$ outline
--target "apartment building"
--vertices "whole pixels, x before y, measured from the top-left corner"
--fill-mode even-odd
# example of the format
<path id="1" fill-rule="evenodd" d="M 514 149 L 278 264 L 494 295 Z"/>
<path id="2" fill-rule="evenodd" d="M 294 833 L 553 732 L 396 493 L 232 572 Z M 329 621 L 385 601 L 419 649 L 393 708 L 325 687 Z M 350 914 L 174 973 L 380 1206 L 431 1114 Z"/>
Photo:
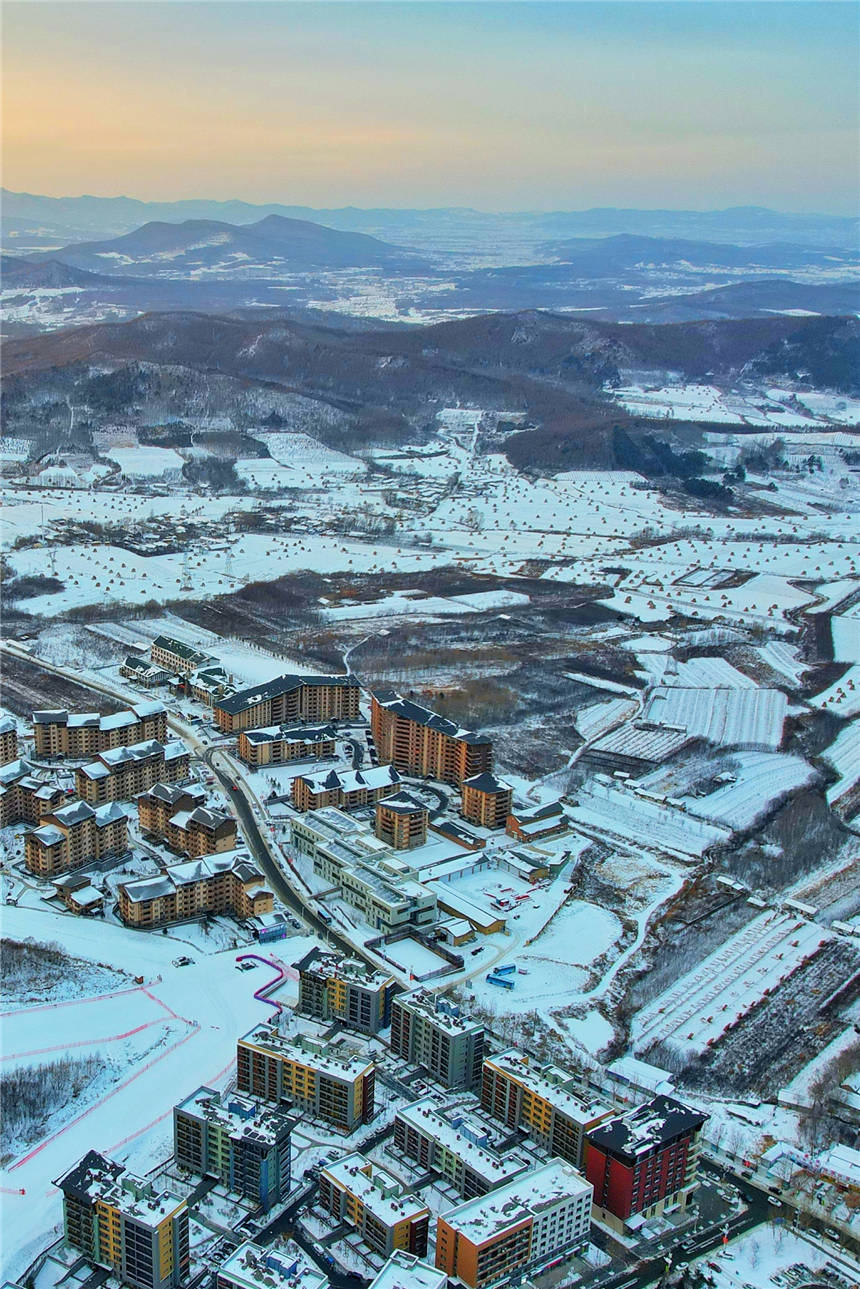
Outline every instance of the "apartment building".
<path id="1" fill-rule="evenodd" d="M 371 1283 L 368 1289 L 447 1289 L 447 1276 L 428 1263 L 420 1260 L 417 1256 L 396 1248 Z"/>
<path id="2" fill-rule="evenodd" d="M 521 1275 L 528 1269 L 582 1250 L 589 1238 L 593 1188 L 569 1164 L 557 1159 L 522 1175 L 483 1196 L 469 1200 L 439 1217 L 436 1238 L 436 1266 L 471 1289 L 481 1289 Z"/>
<path id="3" fill-rule="evenodd" d="M 0 717 L 0 766 L 5 765 L 18 759 L 18 738 L 16 720 L 11 716 Z"/>
<path id="4" fill-rule="evenodd" d="M 374 1112 L 375 1067 L 372 1061 L 342 1042 L 318 1040 L 305 1035 L 284 1035 L 264 1022 L 239 1039 L 237 1049 L 237 1084 L 239 1091 L 278 1104 L 287 1103 L 299 1111 L 332 1124 L 340 1133 L 349 1134 L 360 1124 L 371 1120 Z"/>
<path id="5" fill-rule="evenodd" d="M 257 1203 L 266 1211 L 287 1198 L 291 1184 L 291 1133 L 297 1121 L 280 1110 L 258 1104 L 255 1100 L 234 1092 L 217 1092 L 205 1086 L 199 1088 L 173 1108 L 174 1162 L 199 1177 L 215 1177 L 231 1191 Z"/>
<path id="6" fill-rule="evenodd" d="M 320 1172 L 318 1205 L 338 1223 L 347 1223 L 355 1228 L 366 1245 L 375 1253 L 385 1256 L 398 1249 L 419 1257 L 426 1256 L 429 1230 L 430 1210 L 415 1197 L 406 1193 L 402 1184 L 386 1171 L 357 1152 L 326 1166 Z"/>
<path id="7" fill-rule="evenodd" d="M 378 839 L 368 824 L 332 807 L 325 807 L 291 821 L 291 842 L 296 851 L 311 858 L 315 873 L 337 888 L 341 898 L 358 911 L 365 922 L 383 935 L 411 926 L 426 928 L 435 922 L 437 914 L 437 896 L 435 890 L 416 881 L 412 875 L 413 871 L 397 852 Z"/>
<path id="8" fill-rule="evenodd" d="M 387 690 L 372 694 L 371 715 L 371 729 L 380 762 L 393 764 L 400 773 L 430 777 L 459 787 L 462 782 L 492 768 L 492 746 L 489 738 L 468 730 L 428 709 L 402 697 L 393 691 Z"/>
<path id="9" fill-rule="evenodd" d="M 263 877 L 244 855 L 232 853 L 198 858 L 165 868 L 156 876 L 137 879 L 118 885 L 117 892 L 119 913 L 125 924 L 136 927 L 148 927 L 210 915 L 229 914 L 240 920 L 273 912 L 274 894 L 263 885 Z"/>
<path id="10" fill-rule="evenodd" d="M 166 744 L 153 740 L 102 752 L 94 761 L 74 770 L 77 796 L 94 806 L 112 800 L 130 799 L 151 788 L 157 783 L 175 784 L 183 782 L 189 777 L 190 755 L 186 745 L 179 739 Z"/>
<path id="11" fill-rule="evenodd" d="M 474 1109 L 459 1100 L 447 1102 L 437 1094 L 425 1097 L 398 1110 L 395 1118 L 393 1143 L 395 1150 L 420 1165 L 422 1169 L 438 1171 L 454 1188 L 461 1198 L 468 1199 L 485 1194 L 510 1181 L 532 1165 L 522 1153 L 497 1150 L 498 1135 L 479 1119 Z"/>
<path id="12" fill-rule="evenodd" d="M 707 1116 L 685 1106 L 670 1096 L 658 1095 L 649 1102 L 603 1123 L 588 1133 L 585 1149 L 585 1173 L 594 1190 L 594 1203 L 599 1219 L 621 1231 L 635 1219 L 647 1220 L 670 1210 L 684 1211 L 698 1181 L 699 1137 Z"/>
<path id="13" fill-rule="evenodd" d="M 228 733 L 268 726 L 303 722 L 354 721 L 359 717 L 359 686 L 355 676 L 337 675 L 300 676 L 287 674 L 216 701 L 213 708 L 216 721 L 223 732 Z"/>
<path id="14" fill-rule="evenodd" d="M 159 634 L 152 642 L 150 648 L 150 658 L 153 663 L 165 669 L 172 674 L 190 676 L 192 672 L 217 661 L 216 658 L 171 637 Z"/>
<path id="15" fill-rule="evenodd" d="M 391 999 L 399 987 L 393 976 L 360 960 L 346 958 L 339 954 L 315 947 L 292 966 L 299 971 L 298 1012 L 322 1021 L 338 1021 L 350 1028 L 366 1034 L 376 1034 L 390 1024 Z"/>
<path id="16" fill-rule="evenodd" d="M 537 1063 L 530 1057 L 512 1048 L 484 1060 L 482 1075 L 481 1102 L 483 1110 L 510 1128 L 524 1130 L 531 1139 L 547 1149 L 551 1155 L 579 1167 L 582 1163 L 585 1140 L 588 1133 L 611 1116 L 611 1108 L 599 1103 L 587 1103 L 575 1091 L 576 1084 L 572 1075 L 555 1066 Z"/>
<path id="17" fill-rule="evenodd" d="M 214 663 L 194 671 L 187 679 L 186 688 L 194 699 L 211 708 L 221 699 L 234 693 L 236 689 L 232 674 L 219 664 Z"/>
<path id="18" fill-rule="evenodd" d="M 175 850 L 192 858 L 234 850 L 237 843 L 237 824 L 230 811 L 205 807 L 206 794 L 198 788 L 166 784 L 156 784 L 137 798 L 138 818 L 142 832 L 165 840 Z"/>
<path id="19" fill-rule="evenodd" d="M 405 792 L 399 792 L 376 803 L 374 831 L 377 837 L 391 847 L 398 850 L 409 849 L 426 844 L 429 810 L 421 801 Z"/>
<path id="20" fill-rule="evenodd" d="M 64 710 L 43 710 L 32 713 L 35 756 L 42 758 L 82 758 L 96 755 L 104 751 L 156 739 L 164 742 L 167 735 L 167 709 L 159 702 L 135 704 L 131 709 L 104 716 L 94 713 L 70 713 Z"/>
<path id="21" fill-rule="evenodd" d="M 397 792 L 401 777 L 391 765 L 382 765 L 362 770 L 343 765 L 315 774 L 309 773 L 297 776 L 292 781 L 291 791 L 293 807 L 302 812 L 330 807 L 346 810 L 374 804 L 382 798 Z"/>
<path id="22" fill-rule="evenodd" d="M 231 1252 L 215 1271 L 215 1289 L 328 1289 L 329 1279 L 292 1240 L 275 1246 L 262 1246 L 246 1240 Z"/>
<path id="23" fill-rule="evenodd" d="M 462 781 L 462 814 L 465 819 L 475 825 L 493 830 L 505 828 L 508 816 L 512 807 L 513 792 L 511 787 L 500 780 L 488 770 Z"/>
<path id="24" fill-rule="evenodd" d="M 165 1191 L 156 1191 L 152 1184 L 129 1173 L 123 1166 L 91 1150 L 54 1184 L 62 1191 L 65 1241 L 70 1247 L 80 1252 L 87 1261 L 110 1270 L 124 1283 L 139 1289 L 176 1289 L 187 1275 L 189 1268 L 189 1234 L 186 1202 Z"/>
<path id="25" fill-rule="evenodd" d="M 25 758 L 0 766 L 0 827 L 6 827 L 16 823 L 38 825 L 45 816 L 63 804 L 66 799 L 66 793 L 54 780 L 45 776 L 45 772 L 36 770 Z"/>
<path id="26" fill-rule="evenodd" d="M 241 730 L 238 740 L 238 756 L 249 765 L 256 767 L 284 764 L 307 759 L 332 759 L 336 754 L 336 733 L 332 724 L 307 725 L 297 724 L 293 725 L 277 725 L 251 730 Z"/>
<path id="27" fill-rule="evenodd" d="M 411 1064 L 426 1068 L 432 1077 L 449 1089 L 468 1089 L 480 1084 L 485 1038 L 483 1026 L 463 1015 L 459 1006 L 424 989 L 420 988 L 393 998 L 390 1044 L 393 1051 Z"/>
<path id="28" fill-rule="evenodd" d="M 120 856 L 128 851 L 127 820 L 122 808 L 113 801 L 95 809 L 82 801 L 76 801 L 52 811 L 44 817 L 40 826 L 25 836 L 25 862 L 32 873 L 41 878 L 47 878 L 100 861 L 111 856 Z"/>

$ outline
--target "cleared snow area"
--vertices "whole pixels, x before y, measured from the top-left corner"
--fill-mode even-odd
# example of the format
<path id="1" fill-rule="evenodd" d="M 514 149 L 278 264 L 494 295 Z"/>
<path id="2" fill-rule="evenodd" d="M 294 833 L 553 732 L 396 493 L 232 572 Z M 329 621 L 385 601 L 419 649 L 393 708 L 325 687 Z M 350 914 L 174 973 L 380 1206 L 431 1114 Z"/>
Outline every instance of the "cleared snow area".
<path id="1" fill-rule="evenodd" d="M 645 719 L 661 724 L 685 728 L 692 734 L 722 747 L 742 747 L 775 751 L 780 746 L 787 707 L 787 697 L 781 690 L 752 688 L 689 688 L 662 686 L 655 689 L 647 701 Z"/>
<path id="2" fill-rule="evenodd" d="M 152 446 L 138 446 L 134 447 L 112 447 L 106 450 L 105 455 L 119 465 L 122 473 L 128 478 L 156 478 L 177 477 L 181 475 L 184 459 L 172 449 L 161 448 Z"/>
<path id="3" fill-rule="evenodd" d="M 338 474 L 346 476 L 363 475 L 367 469 L 365 463 L 353 457 L 330 448 L 311 436 L 301 433 L 288 434 L 254 431 L 254 436 L 262 441 L 275 461 L 295 472 L 291 486 L 306 486 L 315 480 Z"/>
<path id="4" fill-rule="evenodd" d="M 641 845 L 644 837 L 649 847 L 683 858 L 699 857 L 713 845 L 727 840 L 730 834 L 727 828 L 691 816 L 682 805 L 677 807 L 642 792 L 633 785 L 619 783 L 597 774 L 576 790 L 576 804 L 567 811 L 578 826 L 595 837 L 620 838 L 626 842 Z"/>
<path id="5" fill-rule="evenodd" d="M 65 1007 L 52 1005 L 49 1013 L 30 1007 L 4 1018 L 4 1047 L 11 1045 L 7 1023 L 14 1023 L 16 1053 L 54 1047 L 59 1033 L 65 1050 L 74 1042 L 79 1053 L 118 1050 L 128 1041 L 144 1045 L 131 1058 L 120 1082 L 95 1094 L 90 1102 L 2 1170 L 4 1275 L 13 1279 L 22 1273 L 61 1218 L 60 1196 L 51 1183 L 91 1147 L 147 1171 L 169 1137 L 172 1104 L 202 1083 L 221 1087 L 234 1066 L 236 1039 L 272 1011 L 252 998 L 258 975 L 235 970 L 235 953 L 191 954 L 196 960 L 189 968 L 171 966 L 178 949 L 175 940 L 46 910 L 8 907 L 4 908 L 4 935 L 46 943 L 60 941 L 68 952 L 80 958 L 143 974 L 145 986 L 119 998 L 77 999 Z M 309 938 L 292 938 L 288 945 L 291 958 L 315 943 Z M 113 1037 L 136 1029 L 129 1039 Z"/>
<path id="6" fill-rule="evenodd" d="M 748 828 L 778 802 L 817 778 L 817 772 L 800 757 L 778 753 L 739 751 L 733 755 L 727 766 L 721 767 L 732 780 L 704 795 L 690 794 L 685 780 L 690 773 L 695 778 L 697 768 L 684 765 L 657 770 L 639 780 L 640 787 L 656 793 L 663 793 L 682 800 L 688 812 L 701 818 L 739 830 Z"/>
<path id="7" fill-rule="evenodd" d="M 637 701 L 626 698 L 613 698 L 578 709 L 575 716 L 576 730 L 585 741 L 591 741 L 634 714 L 638 707 Z"/>
<path id="8" fill-rule="evenodd" d="M 813 923 L 791 914 L 769 911 L 756 918 L 640 1011 L 633 1019 L 631 1038 L 635 1052 L 644 1053 L 655 1043 L 667 1043 L 686 1060 L 702 1054 L 769 991 L 815 953 L 831 938 L 830 933 Z"/>
<path id="9" fill-rule="evenodd" d="M 860 419 L 860 401 L 839 395 L 803 391 L 793 394 L 787 391 L 770 390 L 767 397 L 738 391 L 722 391 L 714 386 L 701 384 L 685 384 L 652 386 L 639 383 L 618 387 L 609 391 L 624 408 L 639 415 L 672 420 L 689 420 L 762 426 L 810 428 L 815 425 L 825 426 L 833 422 L 855 425 Z"/>
<path id="10" fill-rule="evenodd" d="M 835 1265 L 848 1283 L 857 1282 L 860 1275 L 860 1264 L 842 1252 L 837 1253 L 780 1225 L 762 1224 L 731 1240 L 722 1248 L 703 1255 L 692 1264 L 708 1270 L 711 1289 L 740 1289 L 747 1285 L 762 1289 L 777 1289 L 790 1283 L 801 1285 L 808 1283 L 812 1277 L 801 1272 L 790 1282 L 786 1275 L 792 1268 L 805 1268 L 809 1273 L 821 1270 L 828 1264 Z"/>
<path id="11" fill-rule="evenodd" d="M 756 647 L 755 652 L 767 666 L 781 675 L 793 685 L 799 685 L 809 666 L 799 659 L 799 650 L 796 646 L 781 640 L 770 640 L 764 646 Z"/>
<path id="12" fill-rule="evenodd" d="M 860 663 L 860 605 L 856 605 L 841 615 L 834 615 L 831 619 L 831 631 L 834 659 L 839 662 Z"/>
<path id="13" fill-rule="evenodd" d="M 670 661 L 663 674 L 663 683 L 668 686 L 677 686 L 685 688 L 744 689 L 756 689 L 756 683 L 753 679 L 741 672 L 721 657 L 695 657 L 685 662 Z"/>
<path id="14" fill-rule="evenodd" d="M 423 618 L 432 618 L 481 612 L 494 607 L 506 607 L 530 603 L 527 595 L 503 590 L 447 597 L 423 595 L 420 591 L 396 591 L 375 602 L 363 603 L 347 603 L 322 610 L 323 616 L 330 621 L 355 620 L 407 616 L 414 619 Z"/>
<path id="15" fill-rule="evenodd" d="M 842 730 L 832 743 L 820 755 L 830 764 L 839 776 L 838 782 L 829 787 L 826 794 L 829 805 L 836 806 L 860 781 L 860 721 L 854 720 Z"/>
<path id="16" fill-rule="evenodd" d="M 277 461 L 264 458 L 248 458 L 237 460 L 235 464 L 236 474 L 252 489 L 262 491 L 277 491 L 285 488 L 301 486 L 292 471 Z"/>

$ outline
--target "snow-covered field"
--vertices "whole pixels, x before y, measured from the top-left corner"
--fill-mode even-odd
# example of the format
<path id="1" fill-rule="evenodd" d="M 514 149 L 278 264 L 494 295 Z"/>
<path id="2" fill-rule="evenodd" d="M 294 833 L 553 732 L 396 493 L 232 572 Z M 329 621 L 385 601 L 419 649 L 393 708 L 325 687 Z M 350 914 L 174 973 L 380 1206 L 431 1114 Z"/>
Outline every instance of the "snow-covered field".
<path id="1" fill-rule="evenodd" d="M 144 986 L 114 998 L 98 995 L 41 1011 L 31 1006 L 4 1018 L 4 1048 L 21 1060 L 47 1059 L 49 1050 L 121 1052 L 127 1068 L 122 1078 L 107 1089 L 97 1089 L 94 1098 L 2 1170 L 4 1275 L 13 1278 L 21 1274 L 61 1220 L 61 1203 L 52 1181 L 92 1147 L 145 1172 L 169 1151 L 172 1104 L 201 1083 L 221 1087 L 233 1068 L 236 1039 L 271 1011 L 251 996 L 259 984 L 255 974 L 236 971 L 234 952 L 196 954 L 193 966 L 175 968 L 176 940 L 44 910 L 6 907 L 4 911 L 4 935 L 43 942 L 60 941 L 72 955 L 144 975 Z M 313 941 L 294 938 L 289 941 L 290 955 L 302 953 Z"/>

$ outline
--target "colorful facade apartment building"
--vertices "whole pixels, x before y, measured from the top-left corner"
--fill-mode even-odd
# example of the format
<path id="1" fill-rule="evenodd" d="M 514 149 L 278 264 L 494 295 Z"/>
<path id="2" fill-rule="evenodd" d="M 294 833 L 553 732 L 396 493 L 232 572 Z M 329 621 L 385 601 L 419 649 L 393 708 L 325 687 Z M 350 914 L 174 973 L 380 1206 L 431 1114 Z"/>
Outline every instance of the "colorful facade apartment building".
<path id="1" fill-rule="evenodd" d="M 328 1289 L 329 1279 L 293 1241 L 265 1247 L 246 1240 L 233 1250 L 218 1267 L 215 1274 L 214 1289 Z"/>
<path id="2" fill-rule="evenodd" d="M 127 817 L 115 801 L 94 809 L 82 800 L 61 807 L 45 816 L 40 826 L 25 835 L 25 861 L 30 871 L 39 877 L 46 878 L 101 861 L 109 857 L 124 855 L 128 849 Z"/>
<path id="3" fill-rule="evenodd" d="M 283 1104 L 331 1124 L 341 1133 L 349 1134 L 359 1125 L 369 1121 L 374 1113 L 375 1067 L 373 1061 L 338 1042 L 327 1042 L 302 1035 L 285 1035 L 266 1023 L 257 1026 L 237 1042 L 237 1084 L 239 1091 L 278 1104 Z"/>
<path id="4" fill-rule="evenodd" d="M 504 829 L 512 806 L 513 793 L 512 788 L 500 780 L 488 770 L 462 781 L 462 816 L 472 824 L 492 830 Z"/>
<path id="5" fill-rule="evenodd" d="M 601 1220 L 618 1229 L 660 1215 L 669 1210 L 684 1211 L 698 1181 L 699 1137 L 707 1116 L 685 1106 L 667 1095 L 658 1095 L 649 1102 L 610 1120 L 589 1132 L 585 1149 L 585 1173 L 594 1188 L 595 1209 Z"/>
<path id="6" fill-rule="evenodd" d="M 135 927 L 149 927 L 211 915 L 230 914 L 240 921 L 273 912 L 274 894 L 263 885 L 263 877 L 244 855 L 228 854 L 203 857 L 167 867 L 159 874 L 122 883 L 117 888 L 119 915 L 126 924 Z"/>
<path id="7" fill-rule="evenodd" d="M 63 1193 L 64 1234 L 66 1242 L 89 1262 L 112 1271 L 120 1281 L 139 1289 L 176 1289 L 187 1276 L 189 1268 L 189 1228 L 186 1202 L 165 1191 L 156 1191 L 152 1183 L 132 1175 L 123 1166 L 91 1150 L 72 1168 L 54 1183 Z"/>
<path id="8" fill-rule="evenodd" d="M 422 1258 L 427 1252 L 430 1212 L 428 1207 L 406 1192 L 401 1182 L 360 1153 L 356 1152 L 326 1166 L 320 1171 L 318 1205 L 338 1223 L 346 1223 L 354 1227 L 364 1242 L 374 1253 L 385 1256 L 398 1249 Z"/>
<path id="9" fill-rule="evenodd" d="M 599 1103 L 587 1103 L 576 1093 L 574 1077 L 554 1065 L 541 1065 L 514 1048 L 485 1059 L 482 1073 L 481 1102 L 483 1110 L 510 1128 L 524 1131 L 534 1141 L 548 1150 L 550 1154 L 578 1167 L 582 1164 L 586 1134 L 612 1116 L 612 1109 Z"/>
<path id="10" fill-rule="evenodd" d="M 0 717 L 0 767 L 18 759 L 18 738 L 16 720 L 11 716 Z"/>
<path id="11" fill-rule="evenodd" d="M 310 773 L 296 776 L 292 781 L 291 792 L 293 807 L 302 812 L 331 807 L 346 810 L 374 804 L 381 799 L 397 792 L 401 777 L 392 766 L 386 765 L 372 767 L 362 770 L 343 765 L 317 774 Z"/>
<path id="12" fill-rule="evenodd" d="M 371 729 L 379 761 L 391 764 L 402 774 L 430 777 L 459 787 L 462 782 L 492 768 L 492 746 L 489 738 L 466 729 L 428 709 L 400 696 L 394 691 L 378 691 L 372 695 L 371 712 Z"/>
<path id="13" fill-rule="evenodd" d="M 23 758 L 0 767 L 0 827 L 7 827 L 17 822 L 37 826 L 44 817 L 62 805 L 67 799 L 65 791 L 51 778 Z"/>
<path id="14" fill-rule="evenodd" d="M 157 783 L 175 784 L 183 782 L 189 778 L 190 754 L 185 744 L 178 740 L 166 744 L 153 740 L 102 752 L 95 761 L 74 770 L 77 796 L 94 806 L 108 801 L 130 799 L 151 788 Z"/>
<path id="15" fill-rule="evenodd" d="M 159 702 L 135 704 L 131 709 L 104 716 L 94 713 L 70 713 L 65 710 L 42 710 L 32 713 L 35 756 L 42 758 L 82 758 L 96 755 L 101 752 L 154 739 L 165 741 L 167 734 L 167 709 Z"/>
<path id="16" fill-rule="evenodd" d="M 405 792 L 399 792 L 376 803 L 374 831 L 377 837 L 388 845 L 397 850 L 410 849 L 426 844 L 429 811 L 426 805 L 415 797 Z"/>
<path id="17" fill-rule="evenodd" d="M 336 731 L 331 724 L 311 725 L 277 725 L 251 730 L 243 730 L 239 733 L 237 755 L 249 765 L 256 767 L 285 764 L 304 759 L 332 759 L 336 754 Z"/>
<path id="18" fill-rule="evenodd" d="M 190 676 L 192 672 L 217 661 L 214 657 L 166 635 L 158 635 L 152 642 L 150 648 L 150 658 L 153 663 L 165 669 L 174 675 Z"/>
<path id="19" fill-rule="evenodd" d="M 389 973 L 375 968 L 362 960 L 346 958 L 339 954 L 315 947 L 292 966 L 299 971 L 299 994 L 297 1011 L 320 1021 L 337 1021 L 356 1031 L 373 1035 L 390 1024 L 391 999 L 400 987 Z"/>
<path id="20" fill-rule="evenodd" d="M 580 1251 L 588 1243 L 592 1204 L 592 1187 L 568 1164 L 556 1158 L 483 1196 L 468 1201 L 438 1217 L 435 1266 L 470 1289 L 484 1289 L 503 1280 L 518 1278 L 528 1269 Z"/>
<path id="21" fill-rule="evenodd" d="M 232 733 L 247 729 L 302 722 L 355 721 L 359 715 L 359 686 L 355 676 L 337 675 L 283 675 L 264 684 L 248 688 L 215 702 L 213 709 L 216 722 L 223 733 Z"/>
<path id="22" fill-rule="evenodd" d="M 485 1033 L 482 1025 L 463 1014 L 459 1006 L 424 989 L 416 990 L 396 996 L 392 1003 L 392 1014 L 390 1044 L 396 1054 L 411 1064 L 424 1067 L 434 1079 L 448 1089 L 470 1089 L 480 1083 L 484 1053 Z"/>
<path id="23" fill-rule="evenodd" d="M 237 843 L 237 823 L 229 811 L 205 807 L 206 794 L 198 788 L 156 783 L 150 790 L 139 795 L 137 801 L 139 824 L 142 832 L 164 840 L 175 850 L 192 858 L 234 850 Z"/>
<path id="24" fill-rule="evenodd" d="M 530 1161 L 521 1153 L 496 1149 L 499 1134 L 479 1119 L 475 1109 L 458 1100 L 446 1105 L 438 1096 L 430 1095 L 399 1109 L 395 1116 L 393 1145 L 396 1151 L 420 1165 L 421 1169 L 439 1172 L 462 1199 L 468 1199 L 485 1194 L 512 1180 L 530 1167 Z"/>
<path id="25" fill-rule="evenodd" d="M 279 1109 L 260 1105 L 255 1100 L 234 1092 L 217 1092 L 205 1086 L 198 1089 L 173 1108 L 174 1162 L 198 1177 L 214 1177 L 231 1191 L 248 1199 L 266 1211 L 286 1199 L 291 1187 L 291 1134 L 297 1121 Z"/>

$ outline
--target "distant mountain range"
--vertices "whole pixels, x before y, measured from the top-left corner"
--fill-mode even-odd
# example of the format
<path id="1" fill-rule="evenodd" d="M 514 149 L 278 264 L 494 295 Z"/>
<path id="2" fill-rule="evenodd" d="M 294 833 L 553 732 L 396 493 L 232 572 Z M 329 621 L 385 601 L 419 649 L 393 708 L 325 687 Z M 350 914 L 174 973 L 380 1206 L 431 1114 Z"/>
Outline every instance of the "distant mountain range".
<path id="1" fill-rule="evenodd" d="M 78 269 L 109 275 L 191 277 L 205 273 L 242 277 L 268 277 L 324 270 L 359 268 L 374 268 L 393 273 L 426 271 L 429 266 L 421 259 L 365 234 L 332 229 L 307 221 L 269 215 L 254 224 L 238 225 L 212 220 L 188 220 L 178 223 L 151 221 L 129 233 L 101 241 L 74 243 L 49 254 L 51 258 Z"/>
<path id="2" fill-rule="evenodd" d="M 813 267 L 834 268 L 844 265 L 858 266 L 860 254 L 856 248 L 820 248 L 781 242 L 752 245 L 739 245 L 682 239 L 619 234 L 603 238 L 577 238 L 548 244 L 547 251 L 583 277 L 600 277 L 624 273 L 632 269 L 675 268 L 715 268 L 725 271 L 775 269 L 788 270 Z"/>
<path id="3" fill-rule="evenodd" d="M 22 252 L 82 240 L 98 240 L 121 235 L 151 221 L 211 220 L 241 225 L 254 223 L 269 215 L 314 222 L 332 229 L 368 234 L 424 253 L 473 254 L 493 257 L 496 263 L 523 263 L 522 252 L 553 239 L 627 234 L 753 245 L 781 241 L 813 246 L 857 247 L 860 221 L 851 217 L 779 212 L 759 207 L 737 207 L 719 211 L 685 211 L 602 208 L 581 211 L 492 213 L 463 208 L 409 209 L 314 208 L 275 203 L 256 205 L 240 201 L 145 202 L 126 197 L 106 198 L 88 196 L 57 198 L 2 190 L 3 246 L 9 251 L 18 244 Z"/>

